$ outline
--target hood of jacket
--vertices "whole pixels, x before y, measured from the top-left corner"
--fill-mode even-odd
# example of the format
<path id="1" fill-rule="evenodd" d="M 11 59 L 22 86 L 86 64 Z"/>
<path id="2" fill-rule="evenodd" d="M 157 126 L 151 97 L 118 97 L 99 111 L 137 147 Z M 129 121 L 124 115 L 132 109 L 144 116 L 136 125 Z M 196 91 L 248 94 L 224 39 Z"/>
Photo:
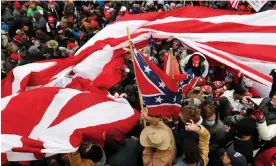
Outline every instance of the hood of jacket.
<path id="1" fill-rule="evenodd" d="M 36 11 L 35 10 L 33 17 L 37 20 L 38 20 L 42 17 L 41 16 L 40 12 Z"/>

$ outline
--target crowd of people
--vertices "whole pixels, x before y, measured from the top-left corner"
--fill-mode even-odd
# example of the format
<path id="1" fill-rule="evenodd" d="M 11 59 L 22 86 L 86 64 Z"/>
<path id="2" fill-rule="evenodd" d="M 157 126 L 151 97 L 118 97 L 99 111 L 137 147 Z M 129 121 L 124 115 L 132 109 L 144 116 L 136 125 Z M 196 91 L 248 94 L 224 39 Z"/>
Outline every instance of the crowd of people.
<path id="1" fill-rule="evenodd" d="M 59 154 L 39 161 L 21 162 L 2 162 L 3 165 L 43 165 L 100 166 L 218 166 L 243 166 L 250 165 L 263 166 L 276 164 L 276 71 L 272 70 L 270 74 L 273 78 L 273 83 L 271 91 L 268 97 L 263 98 L 261 104 L 256 104 L 254 97 L 260 97 L 252 91 L 252 81 L 242 75 L 239 71 L 234 71 L 225 65 L 213 65 L 211 61 L 199 52 L 195 52 L 184 45 L 178 39 L 169 38 L 156 45 L 153 38 L 149 41 L 150 45 L 141 50 L 148 58 L 163 70 L 165 61 L 171 47 L 177 61 L 179 73 L 192 72 L 200 78 L 196 84 L 188 93 L 183 95 L 183 101 L 180 113 L 178 118 L 158 117 L 151 117 L 146 110 L 140 108 L 136 82 L 132 63 L 130 59 L 126 58 L 125 65 L 119 68 L 123 71 L 123 80 L 108 91 L 116 97 L 125 97 L 134 108 L 141 111 L 141 117 L 149 125 L 145 127 L 140 123 L 131 131 L 125 135 L 115 128 L 104 132 L 103 137 L 105 141 L 104 145 L 99 145 L 87 140 L 83 140 L 78 151 L 67 154 Z M 127 14 L 136 14 L 140 13 L 165 11 L 187 6 L 198 6 L 229 10 L 237 10 L 247 12 L 255 12 L 246 1 L 240 1 L 237 9 L 233 9 L 228 1 L 172 1 L 168 2 L 163 0 L 153 1 L 74 1 L 70 0 L 60 1 L 49 0 L 51 1 L 1 1 L 1 79 L 5 78 L 7 73 L 15 67 L 42 60 L 73 56 L 78 49 L 103 28 L 117 19 Z M 275 2 L 269 1 L 262 10 L 270 9 L 276 6 Z"/>

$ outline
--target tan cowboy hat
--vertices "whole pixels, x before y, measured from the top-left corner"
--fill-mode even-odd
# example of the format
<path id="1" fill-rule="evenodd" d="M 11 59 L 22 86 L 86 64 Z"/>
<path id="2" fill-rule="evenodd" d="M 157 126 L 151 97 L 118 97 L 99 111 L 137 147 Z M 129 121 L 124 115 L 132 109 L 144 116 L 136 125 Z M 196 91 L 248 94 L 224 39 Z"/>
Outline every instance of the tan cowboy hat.
<path id="1" fill-rule="evenodd" d="M 170 138 L 169 134 L 165 129 L 155 126 L 146 126 L 148 127 L 144 128 L 140 135 L 140 142 L 142 146 L 147 147 L 153 147 L 161 150 L 165 150 L 169 149 L 170 145 Z"/>

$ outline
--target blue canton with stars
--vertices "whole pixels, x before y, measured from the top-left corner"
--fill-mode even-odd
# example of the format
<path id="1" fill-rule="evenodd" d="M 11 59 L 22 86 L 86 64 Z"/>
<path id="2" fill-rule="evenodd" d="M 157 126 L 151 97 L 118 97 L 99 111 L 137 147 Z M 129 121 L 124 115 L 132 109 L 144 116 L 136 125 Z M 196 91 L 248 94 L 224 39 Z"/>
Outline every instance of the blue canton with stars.
<path id="1" fill-rule="evenodd" d="M 143 74 L 149 83 L 153 85 L 159 92 L 160 93 L 148 94 L 143 94 L 143 92 L 141 92 L 143 97 L 143 104 L 148 107 L 151 107 L 165 105 L 176 105 L 181 106 L 182 100 L 182 90 L 180 87 L 178 93 L 173 93 L 175 92 L 170 91 L 164 83 L 158 76 L 150 67 L 144 59 L 142 55 L 136 50 L 134 50 L 134 54 L 135 56 L 134 58 L 140 69 L 140 70 Z M 177 85 L 185 84 L 184 80 Z"/>

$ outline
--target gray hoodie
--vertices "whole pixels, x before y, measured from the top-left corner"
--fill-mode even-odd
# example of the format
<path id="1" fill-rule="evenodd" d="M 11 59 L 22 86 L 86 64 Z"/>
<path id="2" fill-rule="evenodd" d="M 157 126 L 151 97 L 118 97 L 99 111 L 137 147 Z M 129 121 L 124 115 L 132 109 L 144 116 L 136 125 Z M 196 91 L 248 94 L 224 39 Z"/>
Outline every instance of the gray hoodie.
<path id="1" fill-rule="evenodd" d="M 42 29 L 46 28 L 46 24 L 47 22 L 41 15 L 37 10 L 36 12 L 35 10 L 34 14 L 33 18 L 34 17 L 36 21 L 34 22 L 34 26 L 38 29 L 42 30 Z"/>

